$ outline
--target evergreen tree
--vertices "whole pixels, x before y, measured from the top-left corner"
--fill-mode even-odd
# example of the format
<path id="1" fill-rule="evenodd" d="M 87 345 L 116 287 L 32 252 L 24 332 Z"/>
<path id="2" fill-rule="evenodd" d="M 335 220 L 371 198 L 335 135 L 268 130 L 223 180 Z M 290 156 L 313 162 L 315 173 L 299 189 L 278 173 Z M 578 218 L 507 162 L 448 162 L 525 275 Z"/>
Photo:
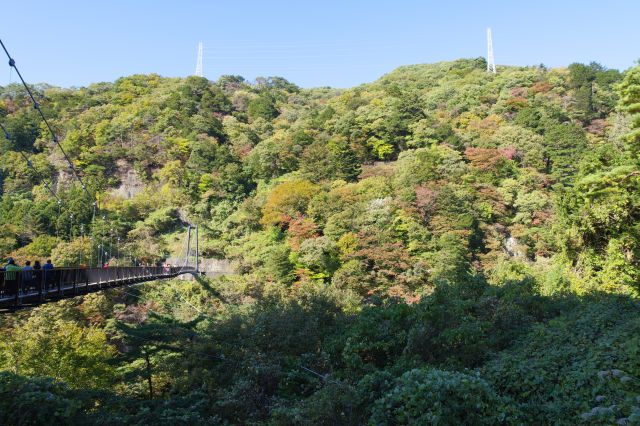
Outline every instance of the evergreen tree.
<path id="1" fill-rule="evenodd" d="M 568 123 L 554 124 L 549 127 L 545 133 L 544 140 L 547 156 L 547 167 L 549 172 L 560 182 L 564 184 L 570 184 L 577 169 L 577 165 L 581 156 L 587 147 L 587 141 L 584 130 L 580 127 L 574 124 Z"/>
<path id="2" fill-rule="evenodd" d="M 128 362 L 123 370 L 128 379 L 134 381 L 144 380 L 149 399 L 152 399 L 160 393 L 154 385 L 154 378 L 160 372 L 172 374 L 177 373 L 172 367 L 171 360 L 171 355 L 185 351 L 193 342 L 194 335 L 193 328 L 201 319 L 199 318 L 187 323 L 180 322 L 170 317 L 161 315 L 154 311 L 147 305 L 133 305 L 116 314 L 120 319 L 111 322 L 108 328 L 114 339 L 124 345 L 126 349 L 121 354 L 122 361 Z"/>
<path id="3" fill-rule="evenodd" d="M 620 86 L 620 106 L 622 110 L 631 116 L 631 132 L 626 136 L 633 152 L 637 155 L 640 153 L 640 66 L 632 69 L 627 72 Z"/>
<path id="4" fill-rule="evenodd" d="M 349 181 L 355 181 L 361 172 L 361 166 L 358 158 L 345 139 L 341 138 L 335 138 L 328 142 L 328 147 L 330 154 L 330 161 L 335 171 L 335 177 Z"/>
<path id="5" fill-rule="evenodd" d="M 266 120 L 270 120 L 276 117 L 279 113 L 275 106 L 275 98 L 269 92 L 264 92 L 259 95 L 249 103 L 247 111 L 250 117 L 254 120 L 258 118 L 262 118 Z"/>
<path id="6" fill-rule="evenodd" d="M 578 112 L 578 117 L 584 121 L 590 119 L 593 112 L 593 104 L 592 100 L 593 94 L 593 83 L 596 77 L 594 66 L 589 66 L 578 63 L 572 63 L 569 67 L 571 86 L 574 91 L 575 108 Z"/>

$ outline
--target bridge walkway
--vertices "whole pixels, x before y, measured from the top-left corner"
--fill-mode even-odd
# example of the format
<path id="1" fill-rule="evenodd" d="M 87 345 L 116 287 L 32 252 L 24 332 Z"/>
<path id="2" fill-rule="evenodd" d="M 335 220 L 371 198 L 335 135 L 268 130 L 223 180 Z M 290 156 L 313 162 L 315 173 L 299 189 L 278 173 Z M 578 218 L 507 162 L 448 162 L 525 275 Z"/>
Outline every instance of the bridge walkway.
<path id="1" fill-rule="evenodd" d="M 155 280 L 173 278 L 183 274 L 196 274 L 196 269 L 192 267 L 128 267 L 86 268 L 57 268 L 50 270 L 16 271 L 0 271 L 0 311 L 11 311 L 26 307 L 30 307 L 63 299 L 100 291 L 106 289 Z"/>

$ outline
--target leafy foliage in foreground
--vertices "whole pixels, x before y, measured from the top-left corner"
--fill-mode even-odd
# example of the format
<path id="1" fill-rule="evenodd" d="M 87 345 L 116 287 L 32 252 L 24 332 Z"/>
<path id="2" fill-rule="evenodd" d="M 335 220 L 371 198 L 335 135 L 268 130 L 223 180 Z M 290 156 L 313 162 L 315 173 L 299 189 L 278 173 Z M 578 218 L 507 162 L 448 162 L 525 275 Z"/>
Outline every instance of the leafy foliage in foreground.
<path id="1" fill-rule="evenodd" d="M 155 285 L 152 291 L 138 294 L 138 304 L 117 290 L 67 308 L 67 316 L 76 316 L 79 321 L 95 320 L 96 304 L 117 320 L 105 320 L 102 327 L 122 354 L 113 358 L 119 366 L 109 391 L 22 378 L 6 374 L 7 390 L 2 401 L 11 417 L 22 402 L 48 391 L 49 404 L 60 404 L 60 418 L 68 422 L 101 424 L 101 419 L 108 418 L 114 423 L 190 421 L 241 424 L 408 424 L 437 420 L 443 424 L 476 423 L 521 424 L 531 418 L 559 424 L 574 424 L 582 418 L 605 422 L 633 416 L 639 394 L 637 363 L 638 303 L 626 297 L 602 294 L 587 296 L 540 297 L 533 288 L 516 284 L 511 290 L 472 284 L 439 289 L 412 306 L 400 300 L 387 300 L 351 313 L 342 294 L 319 288 L 304 287 L 297 295 L 270 295 L 251 305 L 218 303 L 219 292 L 172 283 Z M 178 312 L 180 306 L 169 300 L 175 290 L 201 311 Z M 134 365 L 140 350 L 148 350 L 150 375 L 144 364 Z M 43 414 L 36 408 L 21 413 L 35 422 Z M 163 313 L 194 320 L 168 321 L 155 317 Z M 220 288 L 224 297 L 234 297 L 228 285 Z M 29 316 L 33 319 L 47 314 L 39 307 Z M 73 383 L 72 371 L 58 378 Z M 147 386 L 149 379 L 153 384 L 153 394 Z M 101 409 L 94 413 L 95 400 Z"/>

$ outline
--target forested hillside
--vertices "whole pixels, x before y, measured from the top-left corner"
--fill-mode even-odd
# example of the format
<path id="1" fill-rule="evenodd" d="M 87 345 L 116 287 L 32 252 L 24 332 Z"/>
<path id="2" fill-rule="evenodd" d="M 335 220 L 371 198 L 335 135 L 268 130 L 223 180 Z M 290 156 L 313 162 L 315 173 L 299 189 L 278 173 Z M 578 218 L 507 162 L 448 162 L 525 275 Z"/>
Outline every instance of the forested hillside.
<path id="1" fill-rule="evenodd" d="M 56 265 L 89 264 L 98 244 L 120 254 L 119 264 L 159 262 L 180 252 L 185 223 L 199 224 L 202 256 L 229 260 L 237 273 L 216 279 L 152 283 L 61 302 L 0 318 L 0 421 L 11 424 L 57 423 L 100 424 L 513 424 L 640 423 L 639 283 L 640 275 L 640 66 L 621 73 L 593 63 L 548 70 L 544 67 L 500 67 L 497 74 L 487 73 L 484 58 L 401 67 L 374 82 L 349 89 L 303 89 L 278 76 L 249 82 L 236 75 L 215 80 L 136 75 L 80 88 L 35 87 L 36 96 L 100 208 L 94 218 L 91 198 L 78 186 L 20 85 L 0 86 L 0 119 L 13 138 L 0 141 L 0 259 L 52 259 Z M 43 185 L 50 180 L 62 202 L 59 206 Z M 34 167 L 30 169 L 18 151 L 28 155 Z"/>

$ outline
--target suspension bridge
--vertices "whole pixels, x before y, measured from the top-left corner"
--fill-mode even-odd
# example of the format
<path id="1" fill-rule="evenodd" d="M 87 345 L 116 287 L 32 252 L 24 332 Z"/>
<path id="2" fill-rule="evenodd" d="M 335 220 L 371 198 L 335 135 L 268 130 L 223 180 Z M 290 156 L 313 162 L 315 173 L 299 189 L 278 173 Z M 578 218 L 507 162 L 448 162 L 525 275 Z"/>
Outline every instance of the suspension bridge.
<path id="1" fill-rule="evenodd" d="M 113 228 L 108 226 L 109 233 L 108 237 L 95 232 L 96 216 L 102 215 L 103 221 L 108 220 L 108 211 L 100 211 L 95 192 L 91 193 L 80 172 L 60 143 L 59 138 L 44 113 L 34 93 L 26 82 L 2 40 L 0 44 L 7 57 L 9 65 L 16 73 L 26 92 L 27 98 L 31 101 L 52 141 L 59 150 L 73 177 L 81 188 L 88 212 L 92 212 L 89 225 L 91 247 L 86 260 L 89 264 L 68 267 L 45 269 L 6 268 L 0 271 L 0 312 L 6 312 L 100 291 L 111 288 L 126 286 L 149 281 L 173 278 L 183 274 L 199 274 L 198 227 L 195 225 L 195 256 L 193 256 L 191 245 L 192 225 L 187 226 L 186 248 L 183 265 L 175 266 L 164 264 L 160 266 L 142 265 L 129 254 L 129 261 L 122 261 L 119 246 L 120 238 L 117 236 L 116 257 L 112 256 L 113 252 Z M 38 171 L 26 152 L 18 150 L 32 176 L 33 180 L 40 183 L 57 203 L 59 217 L 64 206 L 63 202 L 51 180 Z M 13 141 L 7 126 L 0 121 L 0 129 L 8 141 Z M 69 239 L 73 239 L 73 213 L 67 215 L 71 221 Z M 84 223 L 80 223 L 81 228 L 84 236 Z M 108 264 L 115 259 L 115 266 Z M 59 228 L 56 224 L 56 236 Z M 120 263 L 129 263 L 121 267 Z M 195 263 L 190 262 L 195 257 Z"/>
<path id="2" fill-rule="evenodd" d="M 186 247 L 183 264 L 179 266 L 164 264 L 160 266 L 108 266 L 90 267 L 84 266 L 47 269 L 11 270 L 0 271 L 0 312 L 9 312 L 17 309 L 32 307 L 41 304 L 101 291 L 106 289 L 136 284 L 151 281 L 174 278 L 183 274 L 199 275 L 198 235 L 197 228 L 195 234 L 195 256 L 192 250 L 191 243 L 191 225 L 187 229 Z"/>

